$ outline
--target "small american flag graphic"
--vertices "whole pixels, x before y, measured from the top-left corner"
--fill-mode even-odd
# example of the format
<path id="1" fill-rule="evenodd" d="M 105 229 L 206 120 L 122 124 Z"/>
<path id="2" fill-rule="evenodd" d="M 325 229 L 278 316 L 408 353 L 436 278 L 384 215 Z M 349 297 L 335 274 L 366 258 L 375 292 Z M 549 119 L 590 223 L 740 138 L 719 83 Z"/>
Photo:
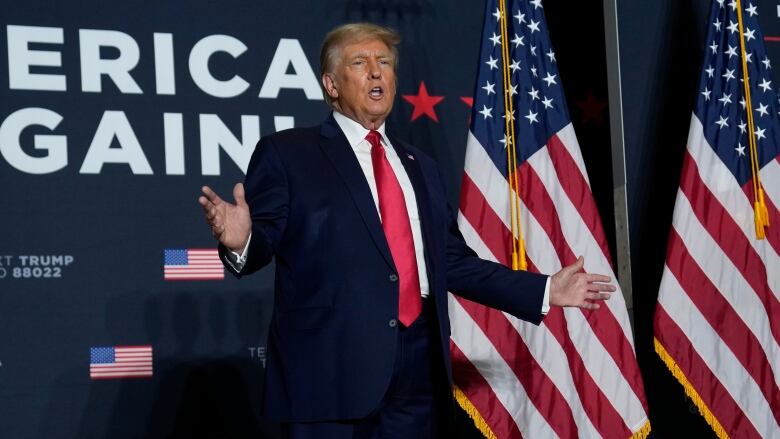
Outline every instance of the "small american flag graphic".
<path id="1" fill-rule="evenodd" d="M 90 379 L 110 379 L 140 377 L 153 377 L 152 346 L 146 345 L 144 346 L 129 346 L 95 347 L 90 347 Z"/>
<path id="2" fill-rule="evenodd" d="M 224 269 L 216 249 L 164 249 L 164 280 L 209 280 L 224 279 Z"/>

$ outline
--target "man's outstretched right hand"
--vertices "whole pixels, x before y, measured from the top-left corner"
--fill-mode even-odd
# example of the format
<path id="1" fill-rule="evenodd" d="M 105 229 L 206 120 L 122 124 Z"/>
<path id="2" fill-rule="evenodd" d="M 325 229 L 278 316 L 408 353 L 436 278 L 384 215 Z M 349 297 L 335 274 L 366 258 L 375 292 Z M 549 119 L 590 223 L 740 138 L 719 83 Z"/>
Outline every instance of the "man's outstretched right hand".
<path id="1" fill-rule="evenodd" d="M 242 252 L 248 241 L 251 231 L 251 219 L 249 207 L 245 200 L 243 183 L 237 183 L 233 190 L 235 204 L 224 201 L 211 189 L 207 186 L 202 187 L 203 195 L 198 198 L 198 202 L 203 208 L 206 221 L 209 226 L 214 237 L 227 248 L 238 253 Z"/>

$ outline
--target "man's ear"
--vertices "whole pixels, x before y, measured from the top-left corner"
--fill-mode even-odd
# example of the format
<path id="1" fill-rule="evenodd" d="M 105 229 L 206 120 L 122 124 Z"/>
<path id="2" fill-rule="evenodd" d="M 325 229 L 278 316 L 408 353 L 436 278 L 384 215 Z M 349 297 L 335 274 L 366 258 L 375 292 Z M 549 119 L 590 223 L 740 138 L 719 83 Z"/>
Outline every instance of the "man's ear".
<path id="1" fill-rule="evenodd" d="M 338 89 L 333 74 L 329 73 L 324 73 L 321 78 L 322 83 L 328 95 L 332 99 L 338 99 Z"/>

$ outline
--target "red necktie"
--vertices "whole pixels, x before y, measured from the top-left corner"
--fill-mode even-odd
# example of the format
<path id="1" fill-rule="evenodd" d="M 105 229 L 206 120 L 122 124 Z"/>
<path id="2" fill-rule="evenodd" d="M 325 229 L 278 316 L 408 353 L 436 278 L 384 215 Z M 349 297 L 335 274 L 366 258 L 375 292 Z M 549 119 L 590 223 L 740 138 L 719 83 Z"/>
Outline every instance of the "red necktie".
<path id="1" fill-rule="evenodd" d="M 376 130 L 371 130 L 366 137 L 371 146 L 372 163 L 379 201 L 379 208 L 382 220 L 382 226 L 399 276 L 399 319 L 401 323 L 408 327 L 414 322 L 421 312 L 422 307 L 419 277 L 414 244 L 410 221 L 405 201 L 401 187 L 380 143 L 380 135 Z"/>

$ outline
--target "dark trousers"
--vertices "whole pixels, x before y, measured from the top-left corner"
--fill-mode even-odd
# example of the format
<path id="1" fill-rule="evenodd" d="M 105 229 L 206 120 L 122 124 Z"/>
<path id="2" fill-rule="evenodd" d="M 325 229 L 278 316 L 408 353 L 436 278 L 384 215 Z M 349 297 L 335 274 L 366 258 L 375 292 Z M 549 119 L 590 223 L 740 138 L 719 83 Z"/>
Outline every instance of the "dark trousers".
<path id="1" fill-rule="evenodd" d="M 401 327 L 398 332 L 398 341 L 393 376 L 387 392 L 376 409 L 363 419 L 333 422 L 301 423 L 282 423 L 282 437 L 286 439 L 427 439 L 442 437 L 449 402 L 451 398 L 444 373 L 438 340 L 438 327 L 432 305 L 425 299 L 423 312 L 409 328 Z"/>

